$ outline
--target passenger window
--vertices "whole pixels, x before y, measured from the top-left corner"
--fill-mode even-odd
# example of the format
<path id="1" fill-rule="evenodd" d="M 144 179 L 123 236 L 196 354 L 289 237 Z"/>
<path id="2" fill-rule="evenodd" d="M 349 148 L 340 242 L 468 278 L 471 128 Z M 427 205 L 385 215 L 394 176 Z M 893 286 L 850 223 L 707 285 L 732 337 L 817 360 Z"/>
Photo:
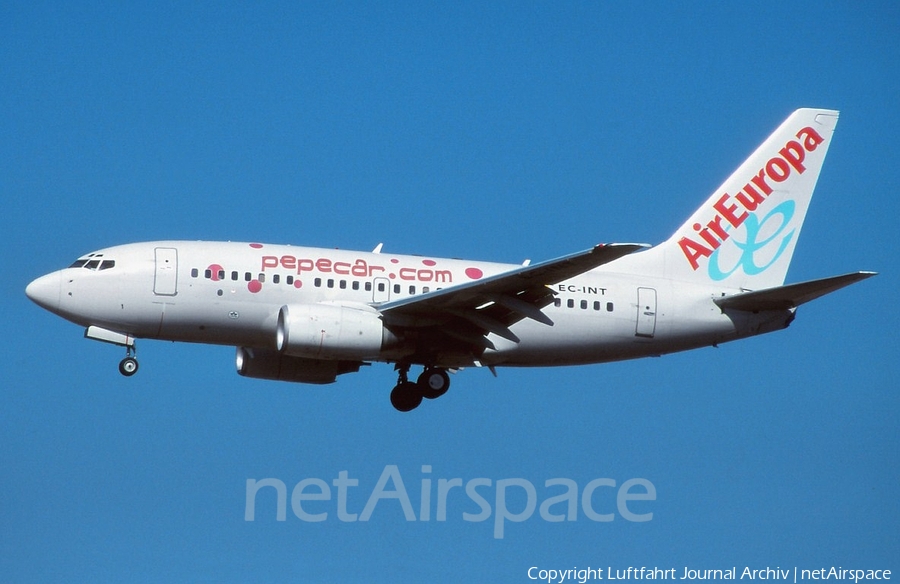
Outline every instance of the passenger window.
<path id="1" fill-rule="evenodd" d="M 613 312 L 613 304 L 612 302 L 608 302 L 606 305 L 606 310 L 609 312 Z"/>
<path id="2" fill-rule="evenodd" d="M 219 280 L 224 280 L 225 278 L 225 271 L 223 270 L 219 270 L 217 275 Z"/>
<path id="3" fill-rule="evenodd" d="M 366 282 L 364 287 L 365 291 L 369 292 L 372 291 L 372 283 L 370 282 Z"/>
<path id="4" fill-rule="evenodd" d="M 339 283 L 339 288 L 342 289 L 346 289 L 346 284 L 348 283 L 344 280 L 340 280 Z"/>
<path id="5" fill-rule="evenodd" d="M 384 292 L 385 290 L 385 284 L 383 283 L 379 283 L 378 286 L 378 291 L 380 292 Z"/>
<path id="6" fill-rule="evenodd" d="M 280 282 L 280 275 L 276 274 L 274 276 L 273 274 L 272 282 L 275 284 L 279 284 Z"/>
<path id="7" fill-rule="evenodd" d="M 583 309 L 587 309 L 588 307 L 588 301 L 586 300 L 581 300 L 580 304 L 580 308 Z"/>
<path id="8" fill-rule="evenodd" d="M 395 284 L 393 288 L 394 288 L 394 293 L 400 293 L 401 288 L 399 284 Z"/>
<path id="9" fill-rule="evenodd" d="M 207 279 L 211 279 L 212 275 L 212 273 L 210 269 L 206 269 L 204 273 L 204 277 Z"/>
<path id="10" fill-rule="evenodd" d="M 252 274 L 249 272 L 245 272 L 245 273 L 244 277 L 245 281 L 250 282 L 252 279 Z"/>
<path id="11" fill-rule="evenodd" d="M 598 301 L 594 301 L 593 305 L 593 309 L 596 311 L 599 311 L 600 309 L 600 302 Z"/>
<path id="12" fill-rule="evenodd" d="M 359 290 L 360 286 L 359 285 L 359 281 L 353 281 L 352 284 L 352 289 L 355 290 Z"/>
<path id="13" fill-rule="evenodd" d="M 314 281 L 314 286 L 317 287 L 321 287 L 322 282 L 321 278 L 315 278 Z"/>
<path id="14" fill-rule="evenodd" d="M 332 279 L 328 279 L 327 282 L 327 287 L 329 288 L 333 288 L 334 286 L 334 280 Z"/>
<path id="15" fill-rule="evenodd" d="M 265 282 L 265 275 L 264 273 L 260 273 L 258 279 L 259 282 L 261 283 Z"/>
<path id="16" fill-rule="evenodd" d="M 561 307 L 562 302 L 561 299 L 562 298 L 557 297 L 555 298 L 554 299 L 554 306 L 557 307 Z"/>
<path id="17" fill-rule="evenodd" d="M 286 278 L 286 282 L 288 285 L 292 285 L 294 279 L 292 275 L 288 275 Z"/>
<path id="18" fill-rule="evenodd" d="M 409 288 L 409 292 L 412 296 L 413 295 L 416 293 L 416 289 L 414 285 L 411 285 Z"/>
<path id="19" fill-rule="evenodd" d="M 423 286 L 422 293 L 428 293 L 430 290 L 431 289 L 427 286 Z"/>
<path id="20" fill-rule="evenodd" d="M 239 278 L 239 273 L 236 271 L 232 271 L 231 273 L 231 277 L 232 281 L 237 281 Z"/>
<path id="21" fill-rule="evenodd" d="M 568 299 L 567 302 L 567 307 L 570 308 L 574 308 L 574 299 Z"/>
<path id="22" fill-rule="evenodd" d="M 196 278 L 197 278 L 199 274 L 199 270 L 197 268 L 193 268 L 191 271 L 191 277 Z"/>

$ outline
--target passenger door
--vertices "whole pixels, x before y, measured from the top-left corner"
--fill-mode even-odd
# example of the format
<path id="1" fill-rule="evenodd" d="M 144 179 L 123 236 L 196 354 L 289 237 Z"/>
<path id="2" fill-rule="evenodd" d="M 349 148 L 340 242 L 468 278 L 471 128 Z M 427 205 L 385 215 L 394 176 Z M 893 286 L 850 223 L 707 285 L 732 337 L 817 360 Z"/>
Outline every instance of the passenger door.
<path id="1" fill-rule="evenodd" d="M 154 294 L 162 296 L 175 296 L 177 292 L 177 249 L 173 248 L 161 248 L 155 248 L 155 263 Z"/>

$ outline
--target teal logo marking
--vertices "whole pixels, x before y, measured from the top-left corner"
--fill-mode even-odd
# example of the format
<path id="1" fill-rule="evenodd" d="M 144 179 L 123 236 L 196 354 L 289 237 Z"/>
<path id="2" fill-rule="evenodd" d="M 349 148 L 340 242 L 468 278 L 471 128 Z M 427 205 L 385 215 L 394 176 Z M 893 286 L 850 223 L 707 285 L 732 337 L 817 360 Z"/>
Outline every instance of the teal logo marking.
<path id="1" fill-rule="evenodd" d="M 769 212 L 763 219 L 759 220 L 756 214 L 749 214 L 744 222 L 746 229 L 746 241 L 741 242 L 733 238 L 730 239 L 742 252 L 735 265 L 729 271 L 722 271 L 719 265 L 718 255 L 721 248 L 717 249 L 710 257 L 708 269 L 710 278 L 717 281 L 724 280 L 740 268 L 748 275 L 756 275 L 763 272 L 776 262 L 783 253 L 793 238 L 796 229 L 791 229 L 787 234 L 783 234 L 795 212 L 795 201 L 789 200 L 780 204 Z M 770 261 L 764 265 L 757 265 L 754 257 L 757 252 L 781 237 L 778 249 Z M 762 240 L 758 240 L 759 234 L 767 223 L 780 217 L 780 224 L 768 237 Z"/>

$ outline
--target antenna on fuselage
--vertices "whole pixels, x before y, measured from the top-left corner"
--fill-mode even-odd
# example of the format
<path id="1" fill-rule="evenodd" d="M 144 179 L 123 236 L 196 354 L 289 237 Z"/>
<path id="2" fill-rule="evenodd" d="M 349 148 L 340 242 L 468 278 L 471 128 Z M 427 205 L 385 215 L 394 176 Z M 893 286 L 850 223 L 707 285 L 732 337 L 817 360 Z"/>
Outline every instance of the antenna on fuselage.
<path id="1" fill-rule="evenodd" d="M 381 253 L 383 245 L 385 245 L 383 243 L 379 243 L 373 250 L 372 253 L 379 254 Z"/>

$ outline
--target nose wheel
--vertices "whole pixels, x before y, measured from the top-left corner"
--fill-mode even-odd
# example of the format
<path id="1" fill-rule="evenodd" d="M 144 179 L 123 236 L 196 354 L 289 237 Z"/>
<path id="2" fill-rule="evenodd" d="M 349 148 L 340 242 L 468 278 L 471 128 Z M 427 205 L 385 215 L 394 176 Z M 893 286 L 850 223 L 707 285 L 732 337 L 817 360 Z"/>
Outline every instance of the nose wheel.
<path id="1" fill-rule="evenodd" d="M 118 368 L 120 373 L 124 376 L 128 377 L 132 376 L 137 372 L 139 365 L 136 356 L 136 350 L 133 345 L 131 346 L 127 346 L 126 351 L 126 357 L 120 361 Z"/>
<path id="2" fill-rule="evenodd" d="M 414 383 L 408 380 L 409 364 L 397 366 L 399 373 L 398 382 L 391 392 L 390 397 L 391 403 L 396 410 L 403 412 L 408 412 L 419 406 L 424 399 L 434 399 L 446 393 L 450 385 L 450 380 L 445 368 L 427 367 Z"/>

